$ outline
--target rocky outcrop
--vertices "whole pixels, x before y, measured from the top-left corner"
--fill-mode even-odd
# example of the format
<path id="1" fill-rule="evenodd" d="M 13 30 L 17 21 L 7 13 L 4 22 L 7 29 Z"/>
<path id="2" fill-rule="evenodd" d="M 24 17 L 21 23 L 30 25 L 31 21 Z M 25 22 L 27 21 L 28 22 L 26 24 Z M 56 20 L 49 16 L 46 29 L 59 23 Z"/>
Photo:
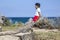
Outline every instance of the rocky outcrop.
<path id="1" fill-rule="evenodd" d="M 35 40 L 33 38 L 33 34 L 30 32 L 25 32 L 27 33 L 23 33 L 11 34 L 0 35 L 0 40 Z"/>
<path id="2" fill-rule="evenodd" d="M 56 29 L 56 27 L 54 25 L 54 21 L 50 19 L 44 17 L 44 18 L 37 20 L 39 21 L 35 23 L 34 26 L 35 27 L 37 27 L 41 29 L 46 29 L 44 28 L 49 29 Z"/>
<path id="3" fill-rule="evenodd" d="M 51 30 L 41 29 L 36 29 L 38 30 L 34 29 L 33 28 L 33 32 L 29 32 L 23 33 L 12 34 L 0 35 L 0 40 L 60 40 L 60 31 L 59 31 L 56 29 Z"/>
<path id="4" fill-rule="evenodd" d="M 53 29 L 55 30 L 51 30 L 41 29 L 37 29 L 37 30 L 32 27 L 34 25 L 35 26 L 41 28 L 54 28 L 52 24 L 49 22 L 52 22 L 45 18 L 41 20 L 38 21 L 38 23 L 37 21 L 35 25 L 34 24 L 34 23 L 30 21 L 25 24 L 24 26 L 13 31 L 10 31 L 0 32 L 0 40 L 60 40 L 60 31 Z"/>
<path id="5" fill-rule="evenodd" d="M 31 33 L 20 33 L 13 35 L 14 34 L 10 35 L 6 35 L 0 36 L 0 40 L 33 40 L 33 37 Z"/>
<path id="6" fill-rule="evenodd" d="M 0 40 L 20 40 L 19 37 L 17 37 L 10 35 L 6 35 L 4 36 L 0 36 Z"/>
<path id="7" fill-rule="evenodd" d="M 3 40 L 33 40 L 32 31 L 31 27 L 29 26 L 31 25 L 25 25 L 25 26 L 17 29 L 13 31 L 10 31 L 0 32 L 0 39 Z M 5 37 L 6 37 L 6 38 L 5 39 Z"/>

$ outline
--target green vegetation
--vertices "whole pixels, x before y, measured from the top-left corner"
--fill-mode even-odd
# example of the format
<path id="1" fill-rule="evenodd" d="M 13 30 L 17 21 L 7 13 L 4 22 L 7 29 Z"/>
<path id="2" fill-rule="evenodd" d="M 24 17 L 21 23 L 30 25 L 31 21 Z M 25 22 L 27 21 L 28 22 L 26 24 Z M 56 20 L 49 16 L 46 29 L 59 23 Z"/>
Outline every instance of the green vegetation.
<path id="1" fill-rule="evenodd" d="M 12 24 L 8 26 L 2 26 L 2 31 L 14 30 L 17 30 L 15 29 L 19 28 L 23 26 L 23 24 L 24 23 L 20 22 L 16 24 Z"/>
<path id="2" fill-rule="evenodd" d="M 14 26 L 16 27 L 10 26 L 3 26 L 2 29 L 2 31 L 14 30 L 18 27 Z"/>
<path id="3" fill-rule="evenodd" d="M 4 16 L 2 16 L 2 21 L 4 22 L 0 24 L 1 27 L 2 25 L 2 31 L 14 30 L 18 28 L 23 26 L 24 24 L 22 22 L 18 22 L 14 24 L 10 22 L 10 20 Z"/>

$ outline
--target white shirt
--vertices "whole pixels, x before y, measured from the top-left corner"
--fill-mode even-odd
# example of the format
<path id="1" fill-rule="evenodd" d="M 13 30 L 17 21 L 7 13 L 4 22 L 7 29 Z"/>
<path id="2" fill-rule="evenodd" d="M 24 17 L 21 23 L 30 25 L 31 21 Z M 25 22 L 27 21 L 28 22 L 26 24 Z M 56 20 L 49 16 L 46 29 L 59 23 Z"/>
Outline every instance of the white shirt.
<path id="1" fill-rule="evenodd" d="M 41 11 L 40 8 L 38 8 L 36 10 L 35 16 L 39 16 L 39 13 L 41 13 Z M 38 13 L 38 12 L 40 12 Z"/>

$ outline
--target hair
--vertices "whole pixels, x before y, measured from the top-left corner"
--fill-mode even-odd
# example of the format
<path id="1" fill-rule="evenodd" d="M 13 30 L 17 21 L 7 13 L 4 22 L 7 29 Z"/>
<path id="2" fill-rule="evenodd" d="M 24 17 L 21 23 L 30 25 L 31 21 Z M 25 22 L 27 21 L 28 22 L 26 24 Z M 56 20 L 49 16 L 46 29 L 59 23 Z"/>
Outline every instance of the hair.
<path id="1" fill-rule="evenodd" d="M 36 3 L 35 5 L 39 7 L 40 7 L 40 3 Z"/>

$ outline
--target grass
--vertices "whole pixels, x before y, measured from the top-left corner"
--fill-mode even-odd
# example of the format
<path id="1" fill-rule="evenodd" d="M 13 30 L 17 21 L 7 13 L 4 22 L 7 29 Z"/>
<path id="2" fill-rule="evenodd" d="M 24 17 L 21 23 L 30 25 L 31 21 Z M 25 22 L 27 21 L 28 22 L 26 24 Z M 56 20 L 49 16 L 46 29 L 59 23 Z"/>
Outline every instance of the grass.
<path id="1" fill-rule="evenodd" d="M 16 25 L 18 24 L 13 24 L 9 26 L 2 26 L 2 31 L 14 30 L 18 28 L 24 26 L 21 24 Z"/>
<path id="2" fill-rule="evenodd" d="M 60 31 L 56 32 L 35 32 L 35 40 L 60 40 Z"/>
<path id="3" fill-rule="evenodd" d="M 7 26 L 3 26 L 5 27 L 2 27 L 2 31 L 14 30 L 17 28 L 15 27 L 9 26 L 11 27 Z"/>

